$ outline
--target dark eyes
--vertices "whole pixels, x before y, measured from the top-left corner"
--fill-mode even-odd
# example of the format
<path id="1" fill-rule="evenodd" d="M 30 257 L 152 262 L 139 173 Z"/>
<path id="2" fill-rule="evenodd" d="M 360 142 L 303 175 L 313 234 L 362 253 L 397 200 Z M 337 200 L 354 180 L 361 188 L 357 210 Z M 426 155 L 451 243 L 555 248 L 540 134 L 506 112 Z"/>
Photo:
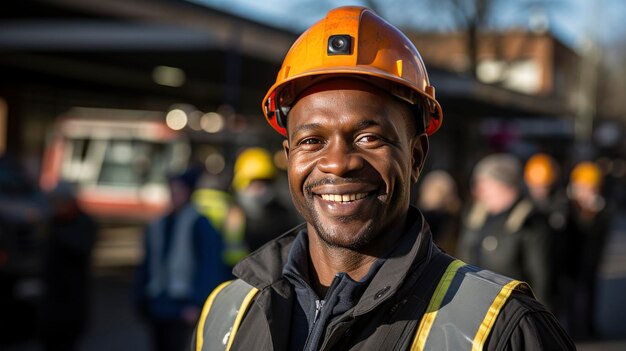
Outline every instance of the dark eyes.
<path id="1" fill-rule="evenodd" d="M 354 144 L 364 148 L 370 148 L 378 146 L 383 143 L 383 139 L 376 135 L 370 134 L 358 136 L 354 139 Z M 325 140 L 317 137 L 306 137 L 301 140 L 296 144 L 302 147 L 311 149 L 312 148 L 317 149 L 325 144 Z"/>
<path id="2" fill-rule="evenodd" d="M 374 135 L 365 135 L 360 137 L 355 141 L 358 143 L 364 144 L 362 143 L 368 144 L 377 142 L 381 140 L 380 138 Z"/>
<path id="3" fill-rule="evenodd" d="M 322 143 L 322 141 L 316 138 L 306 138 L 297 143 L 300 145 L 313 145 Z"/>

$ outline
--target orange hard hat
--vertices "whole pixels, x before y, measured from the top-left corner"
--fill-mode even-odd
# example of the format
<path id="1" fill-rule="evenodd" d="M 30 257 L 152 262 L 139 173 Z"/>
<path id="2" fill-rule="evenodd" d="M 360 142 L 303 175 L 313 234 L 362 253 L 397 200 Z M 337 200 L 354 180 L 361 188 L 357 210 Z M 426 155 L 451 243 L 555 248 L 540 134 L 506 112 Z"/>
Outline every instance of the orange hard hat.
<path id="1" fill-rule="evenodd" d="M 266 118 L 270 125 L 282 135 L 286 136 L 286 118 L 291 107 L 303 90 L 330 75 L 358 77 L 389 92 L 393 95 L 414 105 L 420 105 L 423 116 L 417 116 L 423 121 L 426 133 L 430 136 L 441 126 L 443 115 L 440 105 L 435 98 L 435 89 L 430 84 L 424 64 L 419 53 L 411 41 L 401 32 L 369 9 L 356 6 L 348 6 L 333 9 L 322 19 L 305 31 L 294 43 L 285 58 L 276 80 L 263 100 L 262 107 Z"/>
<path id="2" fill-rule="evenodd" d="M 538 153 L 529 158 L 525 165 L 524 174 L 524 179 L 527 185 L 532 186 L 548 186 L 554 183 L 556 179 L 558 170 L 556 165 L 556 161 L 549 155 L 542 153 Z"/>
<path id="3" fill-rule="evenodd" d="M 570 182 L 574 184 L 596 187 L 600 185 L 602 181 L 602 174 L 600 168 L 593 162 L 588 161 L 584 161 L 577 164 L 572 171 L 570 175 Z"/>

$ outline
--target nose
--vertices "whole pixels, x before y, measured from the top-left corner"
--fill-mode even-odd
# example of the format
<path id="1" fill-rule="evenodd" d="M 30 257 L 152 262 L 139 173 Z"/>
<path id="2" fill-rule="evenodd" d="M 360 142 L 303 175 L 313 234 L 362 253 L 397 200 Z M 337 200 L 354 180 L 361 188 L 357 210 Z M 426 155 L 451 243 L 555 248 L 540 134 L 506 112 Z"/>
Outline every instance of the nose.
<path id="1" fill-rule="evenodd" d="M 351 143 L 344 140 L 330 140 L 324 150 L 324 153 L 318 163 L 317 166 L 320 171 L 338 176 L 344 176 L 354 171 L 362 169 L 364 162 L 362 157 L 352 145 Z"/>

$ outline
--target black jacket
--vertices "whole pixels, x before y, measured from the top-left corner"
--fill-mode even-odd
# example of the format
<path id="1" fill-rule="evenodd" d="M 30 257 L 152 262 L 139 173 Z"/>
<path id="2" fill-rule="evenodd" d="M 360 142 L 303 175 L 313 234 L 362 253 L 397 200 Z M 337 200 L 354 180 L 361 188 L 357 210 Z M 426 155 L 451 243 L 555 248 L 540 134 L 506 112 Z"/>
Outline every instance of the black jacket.
<path id="1" fill-rule="evenodd" d="M 401 239 L 396 247 L 377 272 L 354 307 L 329 322 L 320 345 L 319 350 L 406 350 L 410 348 L 418 325 L 429 302 L 432 293 L 445 267 L 435 267 L 434 262 L 439 260 L 445 255 L 432 243 L 430 231 L 417 210 L 410 208 L 409 219 L 414 224 Z M 282 273 L 296 234 L 304 228 L 301 226 L 274 240 L 252 254 L 235 267 L 234 274 L 260 290 L 248 311 L 237 333 L 231 350 L 287 350 L 291 333 L 293 309 L 297 302 L 293 287 Z M 576 348 L 550 313 L 534 299 L 514 292 L 498 317 L 487 344 L 487 350 L 571 350 Z"/>
<path id="2" fill-rule="evenodd" d="M 508 210 L 496 215 L 489 215 L 477 203 L 473 206 L 465 217 L 457 251 L 458 257 L 469 264 L 476 265 L 509 277 L 527 282 L 531 285 L 538 299 L 544 304 L 550 304 L 550 284 L 552 277 L 551 259 L 553 236 L 545 217 L 538 212 L 531 201 L 520 197 Z"/>

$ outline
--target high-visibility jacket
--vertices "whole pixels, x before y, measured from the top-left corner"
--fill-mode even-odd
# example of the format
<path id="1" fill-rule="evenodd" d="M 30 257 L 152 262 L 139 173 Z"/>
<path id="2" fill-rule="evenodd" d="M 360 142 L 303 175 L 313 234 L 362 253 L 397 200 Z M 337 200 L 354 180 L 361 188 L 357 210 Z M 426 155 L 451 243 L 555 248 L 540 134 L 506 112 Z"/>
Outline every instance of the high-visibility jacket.
<path id="1" fill-rule="evenodd" d="M 530 289 L 526 284 L 473 266 L 465 265 L 462 261 L 453 260 L 440 279 L 438 286 L 431 298 L 428 308 L 421 320 L 410 350 L 438 350 L 445 349 L 445 345 L 454 350 L 482 350 L 497 317 L 504 304 L 514 290 L 530 293 Z M 230 350 L 236 334 L 248 307 L 259 290 L 239 279 L 224 283 L 214 290 L 204 307 L 197 333 L 196 350 Z"/>
<path id="2" fill-rule="evenodd" d="M 395 250 L 384 262 L 355 306 L 329 323 L 320 346 L 319 350 L 439 350 L 524 349 L 523 343 L 531 345 L 533 337 L 541 347 L 563 350 L 575 350 L 574 345 L 550 313 L 531 297 L 530 288 L 523 283 L 476 267 L 466 265 L 441 252 L 432 242 L 430 232 L 416 209 L 411 209 L 410 214 L 415 225 L 400 240 Z M 298 303 L 293 288 L 281 273 L 296 233 L 303 228 L 296 228 L 253 254 L 235 268 L 235 273 L 240 279 L 223 284 L 212 293 L 204 306 L 191 350 L 284 350 L 288 349 L 293 304 Z M 528 325 L 540 327 L 543 335 L 532 335 L 534 328 L 523 329 Z"/>

